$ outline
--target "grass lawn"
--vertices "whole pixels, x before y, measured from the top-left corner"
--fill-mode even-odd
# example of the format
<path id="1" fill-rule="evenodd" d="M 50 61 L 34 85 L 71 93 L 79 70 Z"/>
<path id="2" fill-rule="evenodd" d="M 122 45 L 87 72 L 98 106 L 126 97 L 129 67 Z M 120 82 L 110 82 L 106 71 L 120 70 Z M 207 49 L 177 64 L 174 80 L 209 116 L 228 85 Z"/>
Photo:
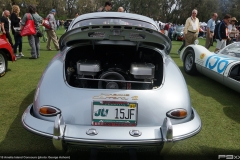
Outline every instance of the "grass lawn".
<path id="1" fill-rule="evenodd" d="M 173 41 L 171 56 L 176 63 L 178 65 L 184 76 L 191 96 L 192 104 L 199 114 L 202 121 L 202 129 L 199 134 L 191 138 L 176 143 L 170 152 L 165 157 L 165 159 L 175 159 L 170 155 L 180 155 L 177 159 L 191 155 L 196 155 L 193 159 L 217 159 L 217 154 L 228 155 L 240 155 L 240 94 L 202 75 L 194 76 L 186 75 L 183 71 L 183 65 L 177 53 L 177 49 L 180 48 L 181 42 Z M 46 51 L 46 43 L 41 42 L 41 49 L 40 58 L 36 60 L 29 60 L 30 54 L 30 48 L 27 40 L 24 36 L 23 49 L 23 54 L 26 56 L 13 63 L 9 61 L 9 70 L 5 76 L 0 79 L 0 155 L 46 155 L 71 155 L 75 151 L 70 151 L 66 153 L 60 152 L 55 150 L 51 141 L 31 133 L 24 129 L 21 124 L 21 116 L 28 105 L 32 103 L 36 86 L 43 72 L 47 65 L 57 52 L 55 51 Z M 63 29 L 57 32 L 59 38 L 63 33 Z M 200 38 L 200 44 L 203 45 L 206 41 Z M 88 155 L 82 155 L 78 153 L 82 157 L 88 157 Z M 215 47 L 211 47 L 210 50 L 213 51 Z M 51 44 L 53 50 L 54 48 L 53 44 Z"/>

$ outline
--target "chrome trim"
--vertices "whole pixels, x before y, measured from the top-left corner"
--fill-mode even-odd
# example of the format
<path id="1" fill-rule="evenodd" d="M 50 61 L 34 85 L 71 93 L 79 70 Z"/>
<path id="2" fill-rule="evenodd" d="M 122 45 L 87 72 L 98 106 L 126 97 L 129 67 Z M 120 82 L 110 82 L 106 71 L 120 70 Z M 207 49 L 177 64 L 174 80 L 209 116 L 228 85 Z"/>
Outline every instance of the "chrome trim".
<path id="1" fill-rule="evenodd" d="M 129 134 L 134 137 L 138 137 L 142 135 L 142 134 L 143 133 L 138 130 L 131 130 L 130 129 Z"/>
<path id="2" fill-rule="evenodd" d="M 89 139 L 84 139 L 68 137 L 64 137 L 64 139 L 66 142 L 67 143 L 73 142 L 80 143 L 85 143 L 90 144 L 88 143 L 97 144 L 125 144 L 129 145 L 130 142 L 132 144 L 130 145 L 141 144 L 158 144 L 164 141 L 161 140 L 163 139 L 159 139 L 145 140 L 127 140 L 129 141 L 125 140 L 121 141 L 115 140 L 109 140 L 103 139 L 99 140 Z"/>
<path id="3" fill-rule="evenodd" d="M 173 131 L 172 124 L 169 118 L 167 116 L 164 120 L 163 124 L 162 125 L 161 129 L 163 140 L 163 141 L 168 142 L 172 142 L 173 140 Z"/>
<path id="4" fill-rule="evenodd" d="M 85 80 L 100 81 L 116 82 L 120 82 L 131 83 L 139 83 L 152 84 L 152 82 L 147 82 L 133 81 L 119 80 L 104 79 L 98 79 L 84 78 L 78 78 L 76 79 Z"/>
<path id="5" fill-rule="evenodd" d="M 66 126 L 64 120 L 63 121 L 63 116 L 60 114 L 59 113 L 56 117 L 53 130 L 53 135 L 52 139 L 54 147 L 59 150 L 63 150 L 65 147 L 63 143 L 65 130 Z"/>
<path id="6" fill-rule="evenodd" d="M 172 124 L 170 120 L 170 118 L 166 117 L 163 122 L 162 127 L 161 125 L 160 131 L 162 134 L 163 139 L 164 143 L 163 149 L 162 149 L 160 153 L 161 155 L 165 154 L 169 152 L 173 145 L 173 131 Z"/>
<path id="7" fill-rule="evenodd" d="M 98 131 L 96 129 L 92 128 L 90 129 L 87 131 L 86 130 L 86 134 L 90 136 L 94 136 L 98 134 Z"/>
<path id="8" fill-rule="evenodd" d="M 199 133 L 201 130 L 202 125 L 200 123 L 200 126 L 194 131 L 184 135 L 173 137 L 173 141 L 175 142 L 181 140 L 189 138 Z"/>

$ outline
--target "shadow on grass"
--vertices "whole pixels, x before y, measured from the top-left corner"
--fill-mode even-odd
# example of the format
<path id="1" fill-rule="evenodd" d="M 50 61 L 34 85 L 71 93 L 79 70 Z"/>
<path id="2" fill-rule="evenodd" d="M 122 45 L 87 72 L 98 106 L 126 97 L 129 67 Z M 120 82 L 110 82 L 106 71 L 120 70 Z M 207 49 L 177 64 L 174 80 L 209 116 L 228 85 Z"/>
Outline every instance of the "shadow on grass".
<path id="1" fill-rule="evenodd" d="M 222 84 L 215 81 L 199 73 L 199 74 L 195 76 L 191 76 L 185 73 L 183 67 L 184 66 L 179 67 L 183 74 L 185 78 L 187 85 L 188 85 L 195 90 L 200 94 L 205 95 L 203 96 L 211 97 L 218 102 L 223 106 L 223 110 L 226 116 L 227 116 L 238 123 L 240 123 L 240 116 L 235 113 L 240 113 L 240 93 L 237 92 L 227 87 Z"/>
<path id="2" fill-rule="evenodd" d="M 20 105 L 20 107 L 17 115 L 15 119 L 8 130 L 8 131 L 5 138 L 0 144 L 0 154 L 3 155 L 20 155 L 24 156 L 29 155 L 60 155 L 60 153 L 58 152 L 51 152 L 55 150 L 54 149 L 52 144 L 50 140 L 44 138 L 33 134 L 29 132 L 25 129 L 24 128 L 21 123 L 21 119 L 22 115 L 27 107 L 32 102 L 35 90 L 33 90 L 25 97 Z"/>

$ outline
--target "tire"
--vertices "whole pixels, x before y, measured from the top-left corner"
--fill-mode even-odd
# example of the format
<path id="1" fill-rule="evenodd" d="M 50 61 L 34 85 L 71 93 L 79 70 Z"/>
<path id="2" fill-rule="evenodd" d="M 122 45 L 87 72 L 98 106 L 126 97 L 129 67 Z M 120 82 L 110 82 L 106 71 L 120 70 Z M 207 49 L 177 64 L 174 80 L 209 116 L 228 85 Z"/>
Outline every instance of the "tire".
<path id="1" fill-rule="evenodd" d="M 0 51 L 0 77 L 4 76 L 7 70 L 8 62 L 6 54 L 4 52 Z"/>
<path id="2" fill-rule="evenodd" d="M 193 50 L 192 49 L 188 49 L 185 51 L 184 62 L 184 70 L 187 74 L 192 75 L 197 75 L 198 72 L 196 68 L 195 58 L 195 54 Z"/>

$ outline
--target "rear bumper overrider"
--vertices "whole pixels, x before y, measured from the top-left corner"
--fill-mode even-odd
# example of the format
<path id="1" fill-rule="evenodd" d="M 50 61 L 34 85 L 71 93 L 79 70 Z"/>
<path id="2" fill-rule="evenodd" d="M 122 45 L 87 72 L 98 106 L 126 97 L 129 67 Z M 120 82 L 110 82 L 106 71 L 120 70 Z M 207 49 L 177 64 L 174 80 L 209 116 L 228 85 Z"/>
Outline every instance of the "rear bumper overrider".
<path id="1" fill-rule="evenodd" d="M 112 134 L 110 132 L 109 127 L 93 126 L 84 126 L 70 125 L 65 123 L 62 115 L 58 114 L 56 117 L 55 122 L 53 122 L 42 120 L 33 116 L 32 111 L 33 104 L 31 103 L 25 111 L 22 117 L 22 123 L 25 128 L 30 131 L 36 134 L 46 137 L 51 138 L 56 149 L 61 150 L 65 150 L 68 145 L 88 146 L 91 147 L 91 146 L 104 148 L 123 148 L 125 147 L 136 148 L 144 146 L 157 146 L 161 148 L 161 153 L 165 153 L 173 146 L 173 142 L 185 139 L 193 136 L 197 134 L 201 129 L 201 121 L 199 116 L 196 111 L 192 108 L 193 115 L 191 121 L 182 124 L 172 125 L 170 118 L 166 117 L 162 125 L 154 127 L 136 127 L 132 128 L 122 127 L 117 127 L 112 130 Z M 140 130 L 142 134 L 138 137 L 134 137 L 129 135 L 129 131 L 132 129 Z M 94 128 L 98 131 L 97 136 L 89 135 L 86 134 L 86 130 Z M 101 136 L 105 137 L 109 134 L 114 136 L 110 139 L 102 138 Z M 117 135 L 115 139 L 114 135 Z M 124 138 L 128 136 L 130 138 Z M 74 135 L 79 135 L 78 137 Z M 123 135 L 123 137 L 120 136 Z"/>

